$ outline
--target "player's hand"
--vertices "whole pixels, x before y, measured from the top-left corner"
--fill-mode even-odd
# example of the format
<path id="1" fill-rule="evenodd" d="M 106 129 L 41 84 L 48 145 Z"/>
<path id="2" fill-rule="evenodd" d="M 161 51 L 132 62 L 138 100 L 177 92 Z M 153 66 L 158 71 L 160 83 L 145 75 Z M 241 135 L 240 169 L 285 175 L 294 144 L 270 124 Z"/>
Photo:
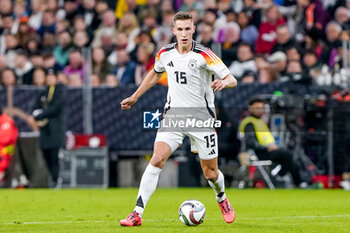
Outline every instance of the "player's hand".
<path id="1" fill-rule="evenodd" d="M 214 90 L 214 92 L 220 91 L 225 88 L 226 85 L 225 84 L 224 80 L 216 79 L 212 82 L 211 86 Z"/>
<path id="2" fill-rule="evenodd" d="M 121 102 L 121 109 L 124 110 L 130 110 L 132 105 L 136 103 L 137 101 L 137 99 L 131 96 L 125 99 Z"/>

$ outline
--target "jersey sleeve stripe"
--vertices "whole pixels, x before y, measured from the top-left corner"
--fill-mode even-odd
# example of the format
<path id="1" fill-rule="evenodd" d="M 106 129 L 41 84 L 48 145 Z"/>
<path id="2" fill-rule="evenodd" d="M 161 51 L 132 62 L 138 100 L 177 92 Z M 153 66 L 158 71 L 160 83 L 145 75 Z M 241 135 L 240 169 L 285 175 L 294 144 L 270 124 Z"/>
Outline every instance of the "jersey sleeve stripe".
<path id="1" fill-rule="evenodd" d="M 210 54 L 213 58 L 213 59 L 217 61 L 220 60 L 219 58 L 215 53 L 208 49 L 207 51 L 209 55 Z"/>
<path id="2" fill-rule="evenodd" d="M 160 57 L 161 54 L 167 51 L 169 51 L 175 48 L 175 43 L 171 44 L 170 44 L 163 47 L 158 53 L 156 57 L 157 62 L 158 61 Z"/>
<path id="3" fill-rule="evenodd" d="M 159 51 L 157 57 L 156 55 L 157 62 L 159 60 L 160 56 L 162 53 L 168 51 L 164 48 Z"/>
<path id="4" fill-rule="evenodd" d="M 218 58 L 214 53 L 215 57 L 211 56 L 213 55 L 204 51 L 201 51 L 200 53 L 204 58 L 206 62 L 209 66 L 212 65 L 216 65 L 222 63 L 221 59 L 218 59 Z"/>

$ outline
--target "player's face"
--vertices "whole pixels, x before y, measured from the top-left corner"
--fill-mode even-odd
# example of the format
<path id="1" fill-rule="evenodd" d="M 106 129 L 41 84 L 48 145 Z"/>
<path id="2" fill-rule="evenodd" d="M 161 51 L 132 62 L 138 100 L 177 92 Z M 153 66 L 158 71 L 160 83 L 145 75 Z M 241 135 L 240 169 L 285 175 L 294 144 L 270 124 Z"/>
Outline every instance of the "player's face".
<path id="1" fill-rule="evenodd" d="M 192 20 L 188 19 L 186 20 L 178 20 L 174 23 L 174 27 L 172 28 L 173 32 L 177 39 L 179 46 L 184 47 L 191 46 L 192 44 L 192 37 L 195 31 L 195 27 L 193 24 Z"/>

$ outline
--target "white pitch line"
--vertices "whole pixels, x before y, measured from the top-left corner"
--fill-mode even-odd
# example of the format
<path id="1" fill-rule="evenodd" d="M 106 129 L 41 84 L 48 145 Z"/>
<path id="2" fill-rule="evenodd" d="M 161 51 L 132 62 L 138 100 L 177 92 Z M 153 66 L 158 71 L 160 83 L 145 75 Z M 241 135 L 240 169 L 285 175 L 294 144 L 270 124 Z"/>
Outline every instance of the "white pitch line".
<path id="1" fill-rule="evenodd" d="M 249 218 L 238 218 L 236 219 L 243 220 L 254 220 L 285 219 L 309 219 L 316 218 L 314 219 L 321 218 L 350 218 L 350 214 L 348 215 L 336 215 L 316 216 L 290 216 L 270 217 Z M 19 225 L 23 224 L 24 225 L 45 224 L 68 224 L 89 223 L 108 223 L 119 222 L 118 220 L 108 221 L 94 221 L 89 220 L 85 221 L 71 221 L 51 222 L 16 222 L 4 223 L 0 223 L 0 225 Z M 159 221 L 164 222 L 171 222 L 178 221 L 178 219 L 145 219 L 144 222 L 155 222 Z M 213 220 L 220 220 L 218 219 L 210 219 Z"/>

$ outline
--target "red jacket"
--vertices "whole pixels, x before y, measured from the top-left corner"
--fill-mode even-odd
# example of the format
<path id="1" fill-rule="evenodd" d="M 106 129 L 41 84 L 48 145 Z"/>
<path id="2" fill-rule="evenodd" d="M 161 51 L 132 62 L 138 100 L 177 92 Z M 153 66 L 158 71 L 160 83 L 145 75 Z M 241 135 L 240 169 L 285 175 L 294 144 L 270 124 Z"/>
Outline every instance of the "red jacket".
<path id="1" fill-rule="evenodd" d="M 283 19 L 279 19 L 276 24 L 271 24 L 268 22 L 262 23 L 259 28 L 259 35 L 256 44 L 256 53 L 266 53 L 270 54 L 271 51 L 273 47 L 276 43 L 277 41 L 276 30 L 277 26 L 281 24 L 285 24 L 285 20 Z"/>
<path id="2" fill-rule="evenodd" d="M 11 157 L 14 153 L 14 150 L 16 142 L 18 135 L 18 130 L 14 122 L 10 117 L 5 114 L 1 114 L 3 115 L 0 115 L 0 172 L 2 172 L 6 170 L 10 161 Z"/>

